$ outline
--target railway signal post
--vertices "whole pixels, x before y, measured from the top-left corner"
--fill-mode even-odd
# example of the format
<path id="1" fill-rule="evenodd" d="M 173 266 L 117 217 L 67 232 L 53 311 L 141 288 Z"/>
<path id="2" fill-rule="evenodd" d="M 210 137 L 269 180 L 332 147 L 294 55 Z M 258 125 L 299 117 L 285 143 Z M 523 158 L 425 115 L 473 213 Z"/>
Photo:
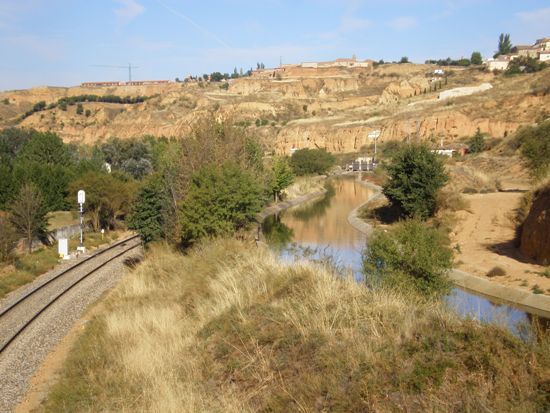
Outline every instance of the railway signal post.
<path id="1" fill-rule="evenodd" d="M 80 219 L 80 246 L 76 249 L 79 251 L 83 253 L 85 252 L 85 248 L 83 244 L 83 231 L 84 227 L 83 222 L 83 205 L 85 202 L 85 191 L 83 190 L 79 190 L 77 194 L 77 201 L 79 205 Z"/>

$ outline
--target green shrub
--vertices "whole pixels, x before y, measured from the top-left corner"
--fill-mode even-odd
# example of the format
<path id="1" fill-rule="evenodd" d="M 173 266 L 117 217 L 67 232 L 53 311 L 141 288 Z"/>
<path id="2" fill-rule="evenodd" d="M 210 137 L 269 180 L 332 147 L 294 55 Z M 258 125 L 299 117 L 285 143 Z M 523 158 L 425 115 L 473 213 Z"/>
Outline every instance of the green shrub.
<path id="1" fill-rule="evenodd" d="M 367 283 L 380 286 L 394 288 L 405 291 L 412 290 L 426 296 L 437 296 L 445 294 L 450 290 L 451 284 L 445 275 L 452 265 L 452 252 L 449 246 L 449 241 L 443 232 L 427 225 L 418 220 L 407 220 L 397 225 L 389 231 L 377 229 L 370 240 L 363 256 L 363 269 Z"/>
<path id="2" fill-rule="evenodd" d="M 227 162 L 220 166 L 209 165 L 202 168 L 193 174 L 190 189 L 180 208 L 180 222 L 182 229 L 181 237 L 183 245 L 189 245 L 204 237 L 231 234 L 244 227 L 253 220 L 262 207 L 262 195 L 263 191 L 261 187 L 249 172 L 243 170 L 233 163 Z"/>
<path id="3" fill-rule="evenodd" d="M 541 62 L 531 57 L 519 57 L 519 58 L 512 60 L 509 64 L 508 68 L 505 73 L 507 75 L 511 75 L 523 73 L 532 73 L 540 71 L 544 69 L 548 66 L 546 62 Z"/>
<path id="4" fill-rule="evenodd" d="M 325 150 L 317 149 L 301 149 L 294 152 L 291 157 L 290 163 L 296 175 L 323 174 L 327 172 L 335 163 L 335 157 Z"/>
<path id="5" fill-rule="evenodd" d="M 396 152 L 390 163 L 386 168 L 388 173 L 389 179 L 382 189 L 392 204 L 400 208 L 404 216 L 411 217 L 426 218 L 432 216 L 435 212 L 437 204 L 436 199 L 438 192 L 448 180 L 448 176 L 445 171 L 442 159 L 423 145 L 407 145 Z"/>
<path id="6" fill-rule="evenodd" d="M 528 126 L 520 129 L 515 138 L 521 151 L 521 154 L 533 177 L 537 179 L 545 177 L 550 171 L 550 119 L 535 126 Z"/>

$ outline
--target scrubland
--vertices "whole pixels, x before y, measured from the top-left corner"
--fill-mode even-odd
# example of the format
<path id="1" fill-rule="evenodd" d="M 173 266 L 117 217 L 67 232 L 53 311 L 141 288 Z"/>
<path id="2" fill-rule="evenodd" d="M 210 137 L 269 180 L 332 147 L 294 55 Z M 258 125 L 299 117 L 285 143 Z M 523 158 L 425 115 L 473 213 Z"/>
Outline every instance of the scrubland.
<path id="1" fill-rule="evenodd" d="M 152 247 L 143 262 L 125 277 L 104 303 L 104 309 L 90 321 L 69 356 L 61 377 L 41 409 L 48 412 L 109 411 L 148 411 L 152 412 L 341 411 L 544 411 L 550 407 L 550 345 L 547 339 L 525 344 L 500 328 L 461 319 L 436 300 L 424 300 L 413 295 L 401 295 L 391 290 L 370 290 L 324 265 L 308 262 L 285 264 L 266 248 L 233 240 L 217 240 L 199 244 L 184 256 L 162 244 Z"/>

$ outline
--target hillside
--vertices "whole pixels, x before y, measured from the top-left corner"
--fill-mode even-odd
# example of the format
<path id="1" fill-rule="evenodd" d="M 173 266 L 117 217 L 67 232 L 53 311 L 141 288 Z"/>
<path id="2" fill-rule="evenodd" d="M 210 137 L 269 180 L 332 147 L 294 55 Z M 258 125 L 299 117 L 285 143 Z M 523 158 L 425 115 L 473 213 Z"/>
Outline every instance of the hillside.
<path id="1" fill-rule="evenodd" d="M 0 103 L 0 127 L 14 125 L 56 131 L 65 141 L 90 143 L 113 136 L 124 138 L 143 135 L 176 136 L 187 133 L 201 112 L 214 111 L 249 125 L 263 137 L 267 147 L 281 153 L 288 153 L 291 148 L 318 147 L 334 152 L 354 152 L 369 143 L 368 131 L 382 129 L 381 142 L 407 137 L 449 142 L 473 134 L 477 128 L 493 137 L 502 137 L 516 130 L 518 126 L 532 122 L 550 110 L 549 68 L 539 73 L 512 77 L 498 76 L 472 68 L 452 68 L 447 73 L 448 79 L 441 78 L 430 84 L 436 65 L 390 64 L 371 68 L 337 68 L 317 69 L 291 68 L 277 77 L 248 77 L 231 81 L 227 90 L 220 88 L 220 84 L 176 83 L 143 86 L 44 88 L 0 93 L 0 101 L 8 100 L 9 104 Z M 51 104 L 64 97 L 84 94 L 151 97 L 145 102 L 136 104 L 84 103 L 84 109 L 90 110 L 90 116 L 76 115 L 76 106 L 69 106 L 66 112 L 57 108 L 37 112 L 21 121 L 16 119 L 40 101 Z M 492 89 L 466 96 L 443 100 L 438 98 L 440 92 L 467 86 L 478 86 L 489 83 Z M 265 120 L 260 128 L 255 125 L 257 119 Z M 432 83 L 437 91 L 429 92 Z"/>

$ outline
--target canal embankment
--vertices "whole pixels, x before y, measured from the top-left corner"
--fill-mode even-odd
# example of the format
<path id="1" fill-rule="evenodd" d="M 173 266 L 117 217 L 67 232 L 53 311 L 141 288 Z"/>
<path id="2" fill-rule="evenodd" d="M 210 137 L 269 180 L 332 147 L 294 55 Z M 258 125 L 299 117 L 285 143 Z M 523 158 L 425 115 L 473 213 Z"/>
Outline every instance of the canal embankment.
<path id="1" fill-rule="evenodd" d="M 538 315 L 546 318 L 550 318 L 550 296 L 539 294 L 535 294 L 528 291 L 508 286 L 502 285 L 497 282 L 471 274 L 467 272 L 457 269 L 452 269 L 448 274 L 452 281 L 460 288 L 512 304 L 530 313 Z M 367 236 L 370 236 L 374 230 L 373 226 L 359 217 L 360 211 L 374 201 L 384 197 L 381 187 L 370 182 L 358 181 L 363 185 L 373 191 L 367 200 L 350 212 L 348 216 L 348 222 L 356 229 Z"/>

